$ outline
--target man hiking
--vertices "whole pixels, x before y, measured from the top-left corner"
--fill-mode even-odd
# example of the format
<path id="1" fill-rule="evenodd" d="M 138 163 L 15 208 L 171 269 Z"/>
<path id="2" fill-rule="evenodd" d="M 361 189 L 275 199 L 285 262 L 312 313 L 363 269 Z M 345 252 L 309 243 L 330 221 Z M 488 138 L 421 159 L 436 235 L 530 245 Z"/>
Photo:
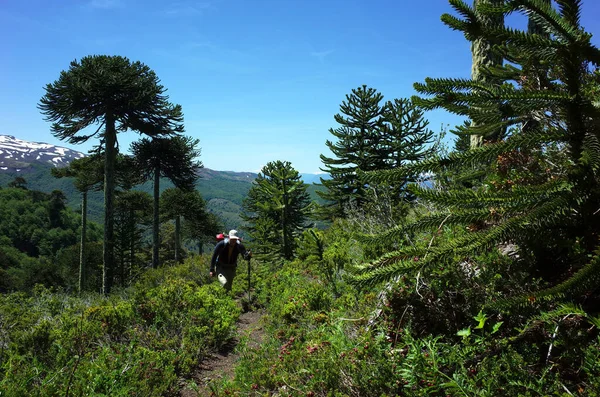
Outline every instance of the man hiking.
<path id="1" fill-rule="evenodd" d="M 241 254 L 245 259 L 249 259 L 252 255 L 250 250 L 246 250 L 239 238 L 236 230 L 230 230 L 228 234 L 223 241 L 220 241 L 215 247 L 210 266 L 210 277 L 218 276 L 219 280 L 225 289 L 225 290 L 230 291 L 232 287 L 233 280 L 236 274 L 237 260 L 238 255 Z"/>

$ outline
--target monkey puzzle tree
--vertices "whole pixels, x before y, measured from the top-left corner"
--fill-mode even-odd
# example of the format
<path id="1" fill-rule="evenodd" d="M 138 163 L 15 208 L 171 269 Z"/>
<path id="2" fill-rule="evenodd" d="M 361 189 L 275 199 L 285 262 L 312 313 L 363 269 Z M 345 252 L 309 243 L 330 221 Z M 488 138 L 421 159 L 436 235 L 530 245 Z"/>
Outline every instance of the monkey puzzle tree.
<path id="1" fill-rule="evenodd" d="M 319 196 L 329 203 L 319 208 L 319 215 L 324 219 L 332 219 L 343 215 L 347 206 L 352 203 L 360 207 L 366 200 L 366 186 L 357 176 L 357 171 L 367 171 L 379 169 L 381 165 L 373 152 L 373 148 L 378 147 L 382 122 L 382 107 L 380 103 L 383 99 L 383 95 L 375 90 L 364 85 L 353 90 L 340 105 L 340 114 L 335 114 L 334 119 L 340 126 L 328 131 L 338 140 L 334 142 L 327 139 L 326 144 L 336 158 L 320 155 L 325 168 L 321 170 L 330 174 L 331 179 L 320 179 L 325 191 L 316 191 Z"/>
<path id="2" fill-rule="evenodd" d="M 205 242 L 214 242 L 217 234 L 223 230 L 222 222 L 216 215 L 210 212 L 205 212 L 203 217 L 194 217 L 189 219 L 185 219 L 183 230 L 184 237 L 198 243 L 198 254 L 203 254 L 203 246 Z"/>
<path id="3" fill-rule="evenodd" d="M 57 167 L 51 169 L 51 174 L 56 178 L 70 177 L 74 178 L 74 182 L 75 187 L 81 194 L 81 223 L 80 246 L 79 276 L 78 285 L 79 294 L 81 293 L 84 285 L 86 276 L 85 261 L 86 254 L 85 250 L 86 246 L 87 220 L 87 212 L 88 192 L 96 186 L 102 183 L 103 177 L 103 165 L 100 156 L 89 156 L 71 161 L 68 166 L 59 168 Z"/>
<path id="4" fill-rule="evenodd" d="M 306 223 L 310 200 L 306 185 L 301 181 L 299 173 L 292 167 L 290 162 L 275 161 L 267 164 L 255 180 L 243 204 L 244 213 L 241 218 L 249 224 L 249 234 L 255 240 L 258 247 L 263 246 L 271 247 L 270 251 L 273 252 L 273 247 L 281 258 L 288 260 L 293 258 L 295 246 L 294 239 L 307 227 Z M 269 231 L 263 232 L 260 226 L 266 223 L 274 227 Z"/>
<path id="5" fill-rule="evenodd" d="M 385 103 L 382 110 L 383 118 L 379 144 L 372 149 L 378 159 L 377 163 L 380 164 L 380 169 L 393 169 L 404 165 L 421 161 L 434 155 L 437 150 L 437 145 L 435 145 L 434 132 L 428 128 L 429 122 L 425 119 L 423 110 L 418 107 L 409 99 L 395 99 Z M 402 180 L 396 182 L 390 186 L 391 202 L 396 205 L 402 200 L 410 197 L 405 189 L 407 184 L 416 181 L 418 175 L 408 175 Z"/>
<path id="6" fill-rule="evenodd" d="M 174 259 L 177 264 L 181 261 L 181 221 L 183 217 L 187 221 L 192 221 L 196 224 L 207 218 L 205 201 L 197 190 L 186 191 L 176 188 L 169 188 L 164 191 L 160 197 L 162 212 L 164 218 L 174 220 L 175 224 L 174 246 L 175 250 L 174 254 Z"/>
<path id="7" fill-rule="evenodd" d="M 160 245 L 159 241 L 160 213 L 160 177 L 166 177 L 178 188 L 184 190 L 192 190 L 198 177 L 197 170 L 202 167 L 202 162 L 194 160 L 200 155 L 199 140 L 183 136 L 178 136 L 170 138 L 159 138 L 149 139 L 145 138 L 131 144 L 131 151 L 136 160 L 137 166 L 140 171 L 147 180 L 153 179 L 153 196 L 154 200 L 153 207 L 154 216 L 153 221 L 153 245 L 152 266 L 156 269 L 159 265 L 159 251 Z"/>
<path id="8" fill-rule="evenodd" d="M 98 135 L 105 154 L 104 195 L 104 219 L 103 294 L 109 294 L 111 287 L 112 272 L 114 268 L 114 226 L 113 211 L 117 133 L 132 130 L 150 136 L 162 136 L 183 132 L 183 114 L 180 106 L 171 104 L 156 74 L 147 66 L 140 62 L 132 62 L 125 57 L 117 56 L 95 55 L 72 61 L 67 71 L 62 71 L 58 79 L 45 87 L 46 92 L 38 106 L 47 121 L 52 122 L 52 131 L 55 136 L 70 143 L 78 144 Z M 98 125 L 97 129 L 87 132 L 86 127 Z"/>
<path id="9" fill-rule="evenodd" d="M 145 192 L 130 190 L 119 192 L 116 197 L 115 206 L 116 230 L 116 257 L 119 264 L 119 271 L 118 276 L 121 282 L 121 285 L 125 285 L 127 281 L 133 279 L 136 266 L 136 251 L 142 243 L 143 236 L 145 231 L 150 224 L 152 201 L 151 195 Z"/>
<path id="10" fill-rule="evenodd" d="M 467 135 L 475 133 L 485 136 L 501 128 L 511 128 L 511 135 L 500 141 L 401 167 L 395 170 L 374 172 L 368 178 L 374 180 L 393 180 L 412 172 L 438 172 L 474 164 L 486 167 L 491 174 L 485 186 L 439 191 L 412 186 L 412 191 L 421 198 L 437 205 L 438 211 L 411 224 L 399 226 L 383 234 L 365 239 L 401 239 L 404 233 L 455 225 L 471 225 L 477 222 L 483 225 L 458 238 L 427 248 L 404 247 L 380 258 L 362 269 L 362 273 L 353 280 L 358 284 L 376 282 L 414 271 L 422 275 L 436 267 L 447 266 L 457 259 L 484 252 L 502 243 L 515 242 L 520 252 L 531 257 L 535 269 L 542 275 L 547 287 L 540 291 L 514 296 L 495 305 L 526 304 L 530 302 L 587 299 L 586 293 L 597 295 L 600 278 L 599 214 L 600 200 L 600 111 L 597 93 L 598 82 L 589 70 L 600 67 L 600 50 L 591 43 L 591 35 L 581 27 L 581 2 L 577 0 L 560 0 L 556 9 L 545 0 L 508 0 L 503 7 L 480 7 L 479 12 L 488 15 L 522 13 L 536 22 L 547 35 L 482 24 L 476 13 L 462 1 L 450 0 L 463 19 L 445 13 L 442 19 L 449 26 L 464 33 L 466 38 L 496 39 L 510 64 L 499 67 L 482 69 L 492 77 L 485 81 L 446 78 L 431 79 L 415 84 L 415 89 L 424 96 L 412 98 L 426 109 L 442 108 L 475 121 L 456 128 Z M 504 187 L 494 184 L 494 178 L 508 163 L 513 168 L 524 168 L 513 160 L 525 152 L 536 152 L 543 158 L 553 146 L 562 147 L 566 160 L 555 173 L 549 161 L 543 174 L 522 183 L 507 180 Z M 525 84 L 527 69 L 532 60 L 552 66 L 548 85 Z M 494 79 L 505 79 L 506 84 L 496 85 Z"/>

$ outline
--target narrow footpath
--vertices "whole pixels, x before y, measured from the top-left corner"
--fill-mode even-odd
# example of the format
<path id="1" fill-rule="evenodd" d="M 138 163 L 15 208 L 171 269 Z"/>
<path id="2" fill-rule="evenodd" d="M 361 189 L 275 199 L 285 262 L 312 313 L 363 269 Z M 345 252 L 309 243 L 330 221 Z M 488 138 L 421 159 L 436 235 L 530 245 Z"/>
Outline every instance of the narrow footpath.
<path id="1" fill-rule="evenodd" d="M 265 334 L 262 321 L 266 311 L 262 310 L 250 311 L 241 314 L 237 324 L 237 333 L 233 339 L 219 351 L 212 354 L 205 358 L 192 376 L 193 383 L 187 382 L 183 383 L 179 395 L 181 397 L 186 397 L 211 396 L 211 383 L 216 381 L 219 382 L 223 379 L 233 379 L 236 365 L 240 355 L 236 350 L 236 348 L 241 338 L 248 336 L 248 349 L 256 349 L 263 341 Z"/>

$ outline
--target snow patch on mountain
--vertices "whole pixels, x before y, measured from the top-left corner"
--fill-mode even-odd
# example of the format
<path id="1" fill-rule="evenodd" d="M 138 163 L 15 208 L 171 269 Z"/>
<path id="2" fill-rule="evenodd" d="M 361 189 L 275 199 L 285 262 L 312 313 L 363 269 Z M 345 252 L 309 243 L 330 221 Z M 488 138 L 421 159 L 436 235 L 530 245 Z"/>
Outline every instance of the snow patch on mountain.
<path id="1" fill-rule="evenodd" d="M 68 148 L 56 146 L 48 143 L 26 141 L 9 135 L 0 135 L 0 170 L 7 171 L 20 171 L 24 170 L 33 164 L 48 164 L 54 166 L 64 166 L 69 164 L 72 160 L 85 157 L 85 154 Z"/>

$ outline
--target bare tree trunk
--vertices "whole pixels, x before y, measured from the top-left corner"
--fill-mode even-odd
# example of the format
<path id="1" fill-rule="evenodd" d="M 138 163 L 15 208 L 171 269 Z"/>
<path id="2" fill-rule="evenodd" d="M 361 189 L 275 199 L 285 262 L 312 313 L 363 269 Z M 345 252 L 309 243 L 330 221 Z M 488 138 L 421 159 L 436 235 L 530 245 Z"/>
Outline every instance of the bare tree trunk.
<path id="1" fill-rule="evenodd" d="M 104 232 L 103 255 L 103 280 L 102 291 L 104 295 L 108 295 L 111 291 L 114 266 L 114 179 L 116 155 L 116 138 L 115 119 L 113 114 L 109 112 L 105 115 L 106 128 L 104 136 L 105 150 L 104 190 Z"/>
<path id="2" fill-rule="evenodd" d="M 82 192 L 81 217 L 82 215 L 81 227 L 80 250 L 79 276 L 78 285 L 78 289 L 80 295 L 83 291 L 85 280 L 85 253 L 86 239 L 87 217 L 87 190 Z"/>
<path id="3" fill-rule="evenodd" d="M 152 263 L 152 267 L 156 269 L 159 265 L 159 210 L 160 188 L 160 167 L 156 165 L 154 173 L 154 191 L 153 214 L 153 248 Z"/>

